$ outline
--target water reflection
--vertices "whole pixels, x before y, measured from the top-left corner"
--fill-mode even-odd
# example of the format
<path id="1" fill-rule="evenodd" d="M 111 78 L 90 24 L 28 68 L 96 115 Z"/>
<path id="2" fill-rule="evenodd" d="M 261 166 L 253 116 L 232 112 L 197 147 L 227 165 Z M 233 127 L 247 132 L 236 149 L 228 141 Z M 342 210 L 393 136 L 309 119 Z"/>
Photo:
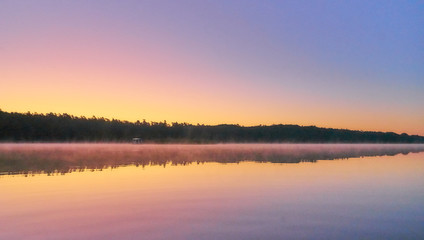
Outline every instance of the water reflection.
<path id="1" fill-rule="evenodd" d="M 194 163 L 214 162 L 221 163 L 238 163 L 243 161 L 282 163 L 314 162 L 318 160 L 328 160 L 370 156 L 379 156 L 414 153 L 424 151 L 424 144 L 227 144 L 205 145 L 163 145 L 99 144 L 0 144 L 0 175 L 33 174 L 63 174 L 77 171 L 98 170 L 128 165 L 142 166 L 151 165 L 184 165 Z"/>
<path id="2" fill-rule="evenodd" d="M 68 172 L 138 163 L 154 165 L 143 168 L 132 165 L 109 170 L 91 172 L 87 171 L 51 177 L 44 174 L 29 178 L 9 176 L 0 177 L 0 239 L 15 240 L 45 240 L 68 239 L 89 240 L 122 239 L 176 240 L 191 239 L 403 239 L 424 239 L 424 152 L 410 154 L 406 153 L 422 151 L 423 145 L 202 145 L 155 145 L 83 144 L 31 144 L 23 145 L 1 145 L 2 167 L 13 173 L 28 171 L 48 172 L 57 169 Z M 272 162 L 295 162 L 365 156 L 391 155 L 395 156 L 368 157 L 337 161 L 318 161 L 314 163 L 290 164 L 277 164 Z M 239 162 L 236 164 L 221 163 Z"/>

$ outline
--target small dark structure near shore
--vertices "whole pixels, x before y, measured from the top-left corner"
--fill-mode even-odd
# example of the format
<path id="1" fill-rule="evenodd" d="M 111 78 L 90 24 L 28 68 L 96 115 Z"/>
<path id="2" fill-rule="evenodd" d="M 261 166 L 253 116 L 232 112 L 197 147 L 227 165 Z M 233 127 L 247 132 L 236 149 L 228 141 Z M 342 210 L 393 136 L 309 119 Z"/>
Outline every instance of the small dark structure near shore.
<path id="1" fill-rule="evenodd" d="M 133 144 L 138 144 L 142 143 L 142 139 L 140 138 L 133 138 L 132 141 Z"/>

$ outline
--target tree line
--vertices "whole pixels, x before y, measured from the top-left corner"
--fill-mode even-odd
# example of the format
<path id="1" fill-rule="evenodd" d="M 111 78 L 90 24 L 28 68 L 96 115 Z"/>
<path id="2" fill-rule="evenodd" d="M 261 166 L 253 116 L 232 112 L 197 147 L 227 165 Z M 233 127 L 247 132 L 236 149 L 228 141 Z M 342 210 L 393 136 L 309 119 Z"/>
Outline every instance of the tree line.
<path id="1" fill-rule="evenodd" d="M 424 143 L 424 137 L 416 135 L 400 134 L 389 132 L 356 131 L 344 129 L 321 128 L 314 126 L 284 125 L 283 124 L 266 126 L 262 125 L 249 127 L 225 124 L 219 125 L 198 125 L 174 122 L 170 124 L 165 121 L 161 122 L 153 122 L 139 121 L 133 122 L 94 117 L 89 118 L 63 114 L 47 113 L 49 114 L 6 112 L 0 110 L 0 141 L 7 142 L 30 142 L 34 141 L 47 142 L 79 142 L 83 141 L 98 142 L 129 142 L 135 137 L 139 137 L 145 142 L 161 142 L 211 143 L 226 142 L 279 142 L 302 143 L 308 142 L 317 143 Z"/>

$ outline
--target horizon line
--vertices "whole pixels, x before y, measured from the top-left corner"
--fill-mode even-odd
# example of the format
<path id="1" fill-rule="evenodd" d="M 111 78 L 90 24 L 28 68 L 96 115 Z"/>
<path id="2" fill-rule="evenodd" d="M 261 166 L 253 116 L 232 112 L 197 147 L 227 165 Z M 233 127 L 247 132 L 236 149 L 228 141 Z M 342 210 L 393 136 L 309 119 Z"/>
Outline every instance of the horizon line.
<path id="1" fill-rule="evenodd" d="M 96 119 L 103 119 L 109 121 L 114 121 L 114 120 L 122 122 L 127 122 L 132 124 L 136 124 L 138 122 L 143 123 L 141 122 L 152 123 L 161 123 L 166 125 L 172 127 L 172 123 L 185 124 L 193 126 L 212 126 L 210 127 L 219 126 L 225 126 L 223 125 L 231 126 L 246 127 L 244 128 L 255 127 L 268 127 L 281 125 L 284 126 L 312 127 L 323 129 L 343 130 L 363 132 L 382 133 L 392 133 L 400 135 L 404 135 L 405 134 L 409 136 L 413 136 L 424 137 L 424 136 L 417 134 L 399 133 L 391 131 L 362 130 L 345 128 L 323 127 L 318 126 L 314 125 L 307 125 L 293 124 L 277 123 L 266 125 L 267 124 L 248 125 L 244 125 L 236 123 L 229 123 L 209 124 L 197 123 L 195 124 L 187 122 L 176 122 L 178 121 L 168 123 L 167 119 L 159 122 L 153 121 L 146 121 L 146 119 L 139 120 L 133 121 L 122 119 L 112 118 L 112 119 L 105 117 L 101 117 L 93 115 L 90 117 L 82 115 L 79 116 L 67 113 L 59 113 L 51 112 L 41 113 L 28 111 L 24 112 L 11 111 L 9 112 L 5 111 L 0 108 L 0 112 L 23 114 L 40 115 L 47 116 L 51 114 L 58 116 L 68 115 L 68 116 L 77 118 Z"/>

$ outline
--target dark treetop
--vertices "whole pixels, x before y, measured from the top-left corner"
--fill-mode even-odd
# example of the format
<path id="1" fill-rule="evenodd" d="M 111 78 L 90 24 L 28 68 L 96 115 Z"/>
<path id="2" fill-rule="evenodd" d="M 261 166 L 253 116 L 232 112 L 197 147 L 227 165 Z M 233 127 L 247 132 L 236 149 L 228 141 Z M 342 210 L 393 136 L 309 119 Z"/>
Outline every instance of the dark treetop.
<path id="1" fill-rule="evenodd" d="M 184 123 L 150 122 L 142 121 L 132 122 L 92 117 L 93 118 L 79 117 L 66 114 L 56 114 L 52 113 L 46 114 L 5 112 L 0 110 L 0 141 L 6 142 L 11 141 L 41 141 L 52 142 L 95 141 L 109 141 L 126 142 L 135 137 L 139 137 L 145 142 L 176 142 L 199 143 L 234 142 L 284 142 L 301 143 L 305 142 L 318 143 L 340 142 L 347 143 L 424 143 L 424 137 L 415 135 L 401 134 L 386 132 L 355 131 L 342 129 L 322 128 L 311 126 L 285 125 L 258 126 L 246 127 L 238 125 L 195 125 Z"/>

